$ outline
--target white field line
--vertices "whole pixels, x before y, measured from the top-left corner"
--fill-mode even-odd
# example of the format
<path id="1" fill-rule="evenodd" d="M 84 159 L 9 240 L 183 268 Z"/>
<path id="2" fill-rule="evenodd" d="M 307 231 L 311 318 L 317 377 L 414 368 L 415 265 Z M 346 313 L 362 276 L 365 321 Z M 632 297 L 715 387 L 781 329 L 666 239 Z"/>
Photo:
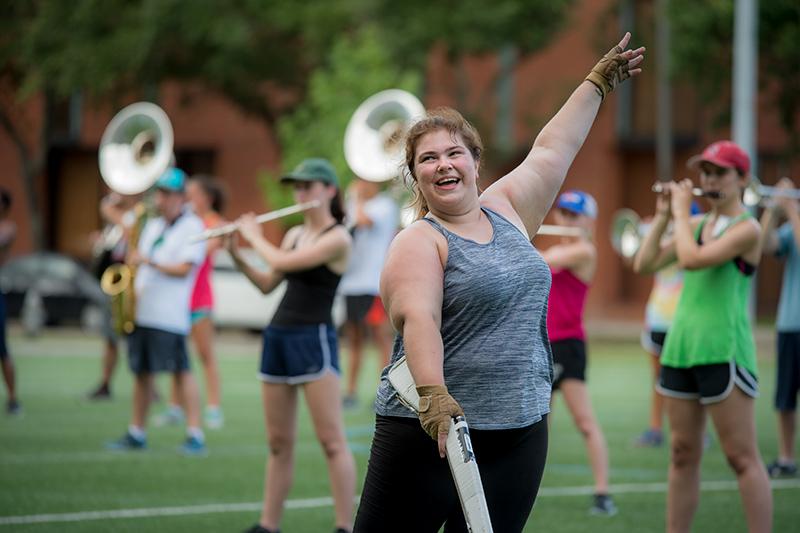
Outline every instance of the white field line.
<path id="1" fill-rule="evenodd" d="M 212 504 L 189 506 L 129 509 L 52 514 L 44 514 L 0 517 L 0 526 L 39 523 L 76 522 L 99 520 L 157 517 L 162 516 L 178 516 L 233 512 L 253 512 L 261 510 L 261 502 L 245 503 Z M 609 486 L 611 494 L 636 493 L 666 493 L 667 483 L 636 483 Z M 538 497 L 555 497 L 589 495 L 593 493 L 593 486 L 576 486 L 572 487 L 552 487 L 540 489 Z M 331 497 L 315 498 L 288 500 L 284 506 L 288 509 L 297 509 L 327 507 L 334 505 Z M 705 492 L 718 491 L 734 491 L 739 489 L 735 480 L 703 481 L 700 489 Z M 800 479 L 786 479 L 771 481 L 773 490 L 800 488 Z"/>

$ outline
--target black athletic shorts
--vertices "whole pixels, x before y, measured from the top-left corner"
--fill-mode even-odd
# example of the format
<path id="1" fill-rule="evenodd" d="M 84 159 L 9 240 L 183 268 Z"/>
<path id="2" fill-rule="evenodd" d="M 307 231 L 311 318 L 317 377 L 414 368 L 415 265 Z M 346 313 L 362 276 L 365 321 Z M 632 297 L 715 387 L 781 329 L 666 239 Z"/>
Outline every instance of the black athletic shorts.
<path id="1" fill-rule="evenodd" d="M 445 533 L 467 533 L 463 514 L 447 460 L 439 457 L 437 445 L 422 429 L 417 418 L 388 417 L 377 415 L 367 472 L 353 531 L 359 533 L 437 533 L 443 525 Z M 547 450 L 548 429 L 546 418 L 524 428 L 501 430 L 469 430 L 494 532 L 515 533 L 522 531 L 533 507 L 543 473 Z"/>
<path id="2" fill-rule="evenodd" d="M 364 322 L 369 311 L 375 300 L 375 295 L 345 295 L 346 313 L 346 319 L 347 321 L 360 324 Z"/>
<path id="3" fill-rule="evenodd" d="M 686 368 L 678 368 L 662 366 L 659 382 L 656 387 L 657 391 L 664 396 L 680 399 L 691 399 L 698 400 L 703 404 L 711 404 L 719 402 L 727 398 L 733 389 L 734 385 L 738 386 L 744 393 L 753 398 L 758 397 L 758 387 L 757 378 L 747 370 L 737 365 L 732 361 L 725 363 L 702 365 Z"/>
<path id="4" fill-rule="evenodd" d="M 583 340 L 577 339 L 565 339 L 552 342 L 551 347 L 553 358 L 553 390 L 557 390 L 564 379 L 575 379 L 584 382 L 587 363 L 586 345 Z"/>
<path id="5" fill-rule="evenodd" d="M 778 357 L 776 383 L 775 406 L 778 411 L 795 411 L 797 406 L 797 397 L 800 390 L 800 332 L 779 332 L 777 337 Z"/>
<path id="6" fill-rule="evenodd" d="M 667 333 L 663 331 L 644 330 L 641 335 L 640 340 L 642 346 L 647 352 L 656 356 L 656 357 L 660 357 L 665 341 Z"/>
<path id="7" fill-rule="evenodd" d="M 136 374 L 164 372 L 175 373 L 188 371 L 190 367 L 186 347 L 185 336 L 183 335 L 154 328 L 139 326 L 137 325 L 134 330 L 128 337 L 128 345 L 129 365 L 132 372 Z"/>

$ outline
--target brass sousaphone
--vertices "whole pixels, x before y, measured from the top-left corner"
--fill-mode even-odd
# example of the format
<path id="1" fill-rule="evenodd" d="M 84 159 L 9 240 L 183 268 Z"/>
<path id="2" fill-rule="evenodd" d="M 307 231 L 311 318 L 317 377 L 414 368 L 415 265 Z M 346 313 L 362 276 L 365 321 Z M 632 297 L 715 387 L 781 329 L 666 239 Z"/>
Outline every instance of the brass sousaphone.
<path id="1" fill-rule="evenodd" d="M 128 106 L 115 115 L 103 133 L 99 149 L 99 165 L 102 178 L 113 192 L 125 195 L 139 194 L 149 189 L 168 168 L 173 158 L 174 133 L 171 124 L 165 112 L 157 105 L 146 102 L 139 102 Z M 115 264 L 106 269 L 101 278 L 101 289 L 110 296 L 115 328 L 119 333 L 132 333 L 135 315 L 135 298 L 133 284 L 135 269 L 128 264 Z M 144 219 L 144 207 L 140 202 L 134 210 L 136 214 L 128 244 L 128 250 L 136 247 Z"/>

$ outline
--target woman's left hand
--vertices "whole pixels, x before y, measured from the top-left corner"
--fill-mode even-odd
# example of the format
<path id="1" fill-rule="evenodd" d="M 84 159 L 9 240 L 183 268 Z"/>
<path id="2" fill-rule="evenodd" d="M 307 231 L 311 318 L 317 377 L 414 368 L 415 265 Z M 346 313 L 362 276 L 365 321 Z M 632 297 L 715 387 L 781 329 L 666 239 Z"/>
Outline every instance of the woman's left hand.
<path id="1" fill-rule="evenodd" d="M 619 83 L 631 77 L 641 73 L 641 68 L 638 68 L 644 58 L 645 47 L 641 47 L 631 50 L 626 50 L 631 37 L 630 33 L 626 32 L 620 42 L 606 54 L 601 59 L 587 76 L 586 79 L 595 85 L 599 94 L 603 99 L 616 88 Z"/>
<path id="2" fill-rule="evenodd" d="M 693 182 L 687 178 L 677 182 L 670 183 L 671 209 L 675 219 L 680 218 L 688 217 L 691 211 L 691 205 L 693 198 Z"/>

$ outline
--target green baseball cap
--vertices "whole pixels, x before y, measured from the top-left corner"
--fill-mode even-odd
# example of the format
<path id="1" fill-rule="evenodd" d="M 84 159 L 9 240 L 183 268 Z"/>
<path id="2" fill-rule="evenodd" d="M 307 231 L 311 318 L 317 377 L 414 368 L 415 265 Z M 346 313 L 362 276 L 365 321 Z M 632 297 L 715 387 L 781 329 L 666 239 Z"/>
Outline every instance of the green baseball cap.
<path id="1" fill-rule="evenodd" d="M 294 181 L 318 181 L 339 188 L 339 180 L 333 166 L 328 160 L 321 158 L 310 158 L 304 160 L 291 172 L 281 177 L 280 181 L 283 183 Z"/>

